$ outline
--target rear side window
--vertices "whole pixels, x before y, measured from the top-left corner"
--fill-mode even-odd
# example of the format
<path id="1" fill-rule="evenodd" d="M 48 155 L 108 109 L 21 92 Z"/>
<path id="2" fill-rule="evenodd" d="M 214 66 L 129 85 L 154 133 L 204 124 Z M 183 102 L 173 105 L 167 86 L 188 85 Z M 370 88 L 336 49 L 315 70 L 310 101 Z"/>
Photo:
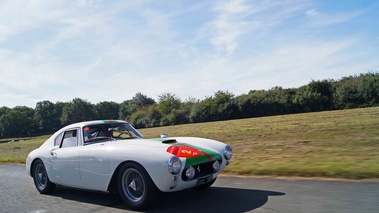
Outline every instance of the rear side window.
<path id="1" fill-rule="evenodd" d="M 68 147 L 72 147 L 77 146 L 77 131 L 76 129 L 74 130 L 65 131 L 63 135 L 63 139 L 62 142 L 60 146 L 62 148 Z"/>

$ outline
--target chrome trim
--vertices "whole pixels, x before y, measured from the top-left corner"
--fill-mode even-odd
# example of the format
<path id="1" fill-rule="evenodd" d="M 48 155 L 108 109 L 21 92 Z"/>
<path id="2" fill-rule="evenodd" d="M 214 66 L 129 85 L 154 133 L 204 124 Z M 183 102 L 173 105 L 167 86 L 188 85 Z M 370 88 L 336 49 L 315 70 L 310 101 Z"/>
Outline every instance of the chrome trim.
<path id="1" fill-rule="evenodd" d="M 186 177 L 190 180 L 194 178 L 196 174 L 196 172 L 193 166 L 190 166 L 186 171 Z M 199 170 L 199 165 L 198 168 Z"/>
<path id="2" fill-rule="evenodd" d="M 182 162 L 181 161 L 178 157 L 174 156 L 172 156 L 168 161 L 168 169 L 171 174 L 178 174 L 181 170 L 182 166 Z M 180 165 L 179 167 L 175 167 L 175 165 L 174 164 L 178 162 Z"/>
<path id="3" fill-rule="evenodd" d="M 231 146 L 227 145 L 226 147 L 225 145 L 224 152 L 224 156 L 226 160 L 230 160 L 231 159 L 233 155 Z"/>

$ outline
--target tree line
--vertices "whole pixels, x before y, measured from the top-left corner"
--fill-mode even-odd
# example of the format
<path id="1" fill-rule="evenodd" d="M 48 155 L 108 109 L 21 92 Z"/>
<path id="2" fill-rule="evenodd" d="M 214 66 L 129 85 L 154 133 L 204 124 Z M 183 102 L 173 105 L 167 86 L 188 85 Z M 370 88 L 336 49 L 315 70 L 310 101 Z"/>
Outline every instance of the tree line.
<path id="1" fill-rule="evenodd" d="M 38 102 L 34 109 L 26 106 L 19 106 L 12 108 L 0 107 L 0 137 L 18 137 L 36 135 L 49 134 L 68 124 L 87 120 L 108 119 L 119 119 L 128 121 L 137 128 L 142 128 L 171 125 L 226 120 L 309 112 L 379 106 L 379 72 L 370 72 L 363 74 L 345 77 L 337 81 L 333 80 L 313 80 L 307 85 L 297 88 L 282 89 L 279 85 L 268 90 L 252 90 L 247 93 L 237 96 L 227 91 L 218 91 L 213 94 L 202 99 L 189 98 L 183 101 L 173 93 L 164 93 L 158 96 L 157 101 L 141 93 L 137 93 L 132 99 L 118 103 L 110 101 L 105 101 L 94 104 L 80 98 L 75 98 L 69 102 L 59 102 L 53 103 L 47 100 Z"/>

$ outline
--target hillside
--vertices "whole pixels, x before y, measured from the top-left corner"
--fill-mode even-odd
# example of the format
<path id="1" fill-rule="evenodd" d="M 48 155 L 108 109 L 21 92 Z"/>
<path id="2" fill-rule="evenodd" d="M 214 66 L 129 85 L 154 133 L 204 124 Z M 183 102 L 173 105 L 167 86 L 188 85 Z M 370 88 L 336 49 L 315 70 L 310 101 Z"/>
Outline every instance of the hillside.
<path id="1" fill-rule="evenodd" d="M 145 129 L 139 130 L 147 137 L 157 137 L 161 131 L 171 136 L 193 136 L 204 137 L 218 140 L 228 143 L 233 147 L 234 155 L 231 165 L 227 167 L 226 173 L 245 175 L 274 175 L 315 177 L 313 176 L 327 177 L 350 178 L 356 179 L 363 178 L 379 178 L 379 107 L 366 108 L 287 115 L 226 121 L 183 125 Z"/>
<path id="2" fill-rule="evenodd" d="M 287 115 L 214 122 L 180 125 L 142 129 L 138 130 L 147 138 L 158 137 L 162 131 L 172 137 L 179 136 L 192 136 L 209 138 L 222 141 L 232 145 L 234 152 L 234 157 L 224 173 L 239 175 L 268 175 L 314 177 L 330 177 L 356 179 L 369 178 L 379 178 L 379 107 L 366 108 Z M 32 138 L 26 138 L 19 142 L 7 143 L 0 143 L 0 163 L 25 163 L 25 157 L 31 150 L 37 147 L 50 136 L 43 136 Z"/>

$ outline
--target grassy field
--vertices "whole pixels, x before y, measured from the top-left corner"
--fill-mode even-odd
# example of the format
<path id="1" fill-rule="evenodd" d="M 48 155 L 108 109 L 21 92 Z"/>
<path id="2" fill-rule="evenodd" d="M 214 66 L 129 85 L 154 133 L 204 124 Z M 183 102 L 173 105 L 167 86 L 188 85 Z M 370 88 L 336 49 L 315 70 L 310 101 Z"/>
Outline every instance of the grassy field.
<path id="1" fill-rule="evenodd" d="M 346 178 L 351 179 L 379 178 L 379 107 L 311 113 L 277 116 L 204 123 L 152 128 L 139 130 L 146 138 L 159 137 L 159 133 L 164 132 L 173 137 L 178 136 L 192 136 L 209 138 L 222 141 L 232 145 L 234 153 L 234 157 L 224 173 L 239 175 L 262 175 L 285 176 L 320 177 Z M 33 149 L 38 147 L 49 136 L 42 136 L 19 142 L 7 143 L 0 143 L 0 163 L 24 163 L 26 155 Z"/>

